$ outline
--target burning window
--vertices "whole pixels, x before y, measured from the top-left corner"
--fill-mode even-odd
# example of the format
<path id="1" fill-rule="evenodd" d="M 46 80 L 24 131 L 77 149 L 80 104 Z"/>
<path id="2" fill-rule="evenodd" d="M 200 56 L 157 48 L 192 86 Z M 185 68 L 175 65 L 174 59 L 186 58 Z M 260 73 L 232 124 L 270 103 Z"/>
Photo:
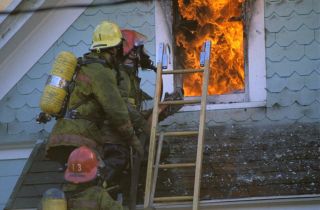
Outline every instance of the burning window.
<path id="1" fill-rule="evenodd" d="M 163 0 L 156 4 L 156 25 L 157 43 L 164 42 L 168 42 L 172 47 L 173 55 L 173 69 L 188 68 L 199 68 L 200 52 L 203 43 L 207 40 L 211 40 L 212 44 L 211 53 L 211 70 L 209 90 L 208 89 L 210 103 L 245 103 L 250 102 L 250 106 L 264 106 L 266 97 L 265 86 L 266 85 L 265 68 L 264 10 L 264 0 L 183 0 L 167 1 Z M 196 74 L 174 76 L 173 83 L 173 87 L 183 87 L 186 96 L 199 96 L 201 93 L 202 73 L 194 73 Z M 233 106 L 236 108 L 249 106 L 247 103 L 240 106 Z M 168 8 L 171 8 L 171 14 L 168 14 Z M 169 86 L 167 81 L 164 87 Z M 259 102 L 254 105 L 252 102 Z"/>
<path id="2" fill-rule="evenodd" d="M 205 40 L 211 40 L 212 44 L 210 86 L 209 84 L 208 95 L 225 94 L 239 92 L 244 92 L 245 86 L 244 55 L 244 28 L 242 10 L 244 0 L 214 0 L 216 1 L 205 0 L 201 1 L 197 0 L 178 0 L 177 5 L 179 17 L 176 17 L 176 27 L 174 29 L 177 59 L 182 67 L 187 68 L 199 68 L 199 56 L 202 45 Z M 185 75 L 183 78 L 183 86 L 186 96 L 198 96 L 201 94 L 202 74 L 199 73 Z"/>

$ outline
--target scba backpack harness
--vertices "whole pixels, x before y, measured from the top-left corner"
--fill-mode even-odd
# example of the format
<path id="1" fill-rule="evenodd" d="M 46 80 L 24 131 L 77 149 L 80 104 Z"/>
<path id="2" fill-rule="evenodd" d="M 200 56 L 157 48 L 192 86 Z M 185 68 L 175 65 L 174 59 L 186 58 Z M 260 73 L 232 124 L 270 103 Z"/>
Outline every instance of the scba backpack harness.
<path id="1" fill-rule="evenodd" d="M 90 64 L 97 63 L 101 64 L 106 67 L 111 67 L 105 60 L 97 57 L 92 57 L 86 54 L 82 57 L 77 58 L 73 53 L 66 51 L 62 51 L 56 58 L 47 80 L 40 102 L 40 107 L 42 111 L 36 119 L 38 123 L 45 123 L 51 120 L 51 117 L 55 117 L 57 119 L 62 118 L 75 119 L 79 119 L 82 117 L 76 112 L 76 108 L 92 99 L 91 97 L 81 101 L 71 108 L 68 108 L 69 99 L 75 85 L 75 80 L 78 72 L 81 68 L 81 66 Z"/>

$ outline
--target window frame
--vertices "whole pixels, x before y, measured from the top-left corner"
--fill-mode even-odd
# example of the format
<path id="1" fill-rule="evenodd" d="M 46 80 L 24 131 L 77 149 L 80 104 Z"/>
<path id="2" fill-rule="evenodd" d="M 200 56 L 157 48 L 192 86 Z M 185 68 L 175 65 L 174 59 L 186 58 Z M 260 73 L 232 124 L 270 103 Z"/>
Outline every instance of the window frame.
<path id="1" fill-rule="evenodd" d="M 243 93 L 238 93 L 212 96 L 208 96 L 208 102 L 207 109 L 211 110 L 218 109 L 240 108 L 261 107 L 266 106 L 266 72 L 265 49 L 265 39 L 264 16 L 264 0 L 257 0 L 254 5 L 251 21 L 248 33 L 248 42 L 247 59 L 245 70 L 246 79 L 245 92 Z M 156 35 L 156 49 L 162 43 L 168 43 L 172 50 L 172 33 L 170 27 L 167 23 L 166 18 L 166 12 L 163 11 L 159 2 L 155 2 L 155 15 Z M 163 92 L 172 92 L 175 88 L 174 86 L 182 80 L 173 76 L 174 75 L 163 75 Z M 180 111 L 189 111 L 200 110 L 200 105 L 184 106 Z M 173 69 L 173 64 L 172 53 L 169 60 L 168 69 Z M 185 97 L 186 100 L 198 98 L 196 97 Z M 156 55 L 156 59 L 158 62 L 158 52 Z"/>

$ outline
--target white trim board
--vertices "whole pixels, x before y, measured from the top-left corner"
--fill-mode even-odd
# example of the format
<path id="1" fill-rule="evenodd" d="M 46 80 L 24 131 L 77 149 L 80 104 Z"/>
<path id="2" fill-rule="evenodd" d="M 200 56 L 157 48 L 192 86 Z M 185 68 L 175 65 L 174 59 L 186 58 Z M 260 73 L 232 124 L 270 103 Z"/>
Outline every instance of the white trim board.
<path id="1" fill-rule="evenodd" d="M 21 35 L 25 35 L 22 32 L 23 28 L 26 28 L 27 30 L 25 34 L 27 34 L 29 30 L 30 32 L 32 28 L 28 28 L 24 27 L 24 25 L 30 21 L 34 15 L 34 13 L 20 13 L 13 15 L 6 15 L 3 20 L 0 26 L 0 32 L 1 36 L 0 43 L 1 52 L 3 55 L 2 51 L 11 52 L 15 49 L 14 46 L 4 47 L 9 41 L 14 44 L 14 40 L 17 40 L 17 45 L 23 40 L 25 36 L 21 36 Z M 15 8 L 10 9 L 13 11 L 17 10 L 32 9 L 36 9 L 46 5 L 46 0 L 34 0 L 34 2 L 31 6 L 28 2 L 24 1 L 17 2 Z M 40 19 L 36 21 L 33 21 L 35 26 L 37 25 L 36 22 L 38 23 L 42 20 Z M 0 59 L 4 59 L 2 55 L 0 53 Z M 4 50 L 2 50 L 7 48 L 11 48 L 10 49 Z M 20 39 L 19 38 L 19 34 L 21 34 Z M 45 15 L 44 13 L 43 16 Z"/>
<path id="2" fill-rule="evenodd" d="M 1 86 L 0 91 L 0 101 L 8 92 L 41 57 L 52 45 L 68 28 L 83 12 L 85 8 L 78 9 L 54 10 L 44 13 L 34 13 L 30 18 L 21 28 L 16 34 L 17 36 L 24 37 L 13 41 L 14 37 L 3 47 L 10 50 L 5 50 L 6 58 L 2 61 L 0 61 L 0 82 Z M 75 3 L 73 0 L 58 0 L 55 5 L 58 6 Z M 78 0 L 77 3 L 82 4 L 89 4 L 94 0 Z M 46 0 L 52 4 L 53 1 Z"/>
<path id="3" fill-rule="evenodd" d="M 5 160 L 22 159 L 28 159 L 33 149 L 34 148 L 22 148 L 20 149 L 16 149 L 0 150 L 0 160 Z"/>
<path id="4" fill-rule="evenodd" d="M 155 1 L 155 20 L 156 48 L 156 65 L 159 61 L 159 56 L 158 49 L 161 43 L 167 43 L 171 50 L 172 48 L 172 41 L 170 33 L 169 27 L 166 23 L 165 18 L 165 14 L 166 14 L 161 7 L 159 1 Z M 163 81 L 168 85 L 163 85 L 163 96 L 161 97 L 164 97 L 164 93 L 169 92 L 169 93 L 173 92 L 173 85 L 174 81 L 172 75 L 162 75 L 163 79 Z M 169 56 L 168 69 L 173 69 L 172 54 L 174 53 L 170 52 L 172 53 Z"/>
<path id="5" fill-rule="evenodd" d="M 7 10 L 12 11 L 13 10 L 17 7 L 22 0 L 14 0 L 12 1 L 11 1 L 7 7 L 4 9 Z M 9 16 L 7 15 L 1 15 L 0 18 L 0 24 Z"/>

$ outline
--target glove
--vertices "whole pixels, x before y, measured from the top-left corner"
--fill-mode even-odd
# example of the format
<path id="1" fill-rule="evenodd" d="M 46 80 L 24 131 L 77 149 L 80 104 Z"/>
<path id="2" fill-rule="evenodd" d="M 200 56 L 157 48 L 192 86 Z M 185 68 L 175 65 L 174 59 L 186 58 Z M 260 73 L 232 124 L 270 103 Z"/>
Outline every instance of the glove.
<path id="1" fill-rule="evenodd" d="M 140 141 L 135 134 L 131 139 L 130 141 L 129 139 L 129 145 L 133 147 L 133 149 L 137 152 L 140 157 L 142 157 L 144 153 L 144 150 L 142 145 Z"/>
<path id="2" fill-rule="evenodd" d="M 49 114 L 42 112 L 38 114 L 40 115 L 36 118 L 36 122 L 39 124 L 44 123 L 44 124 L 51 120 L 51 116 Z"/>

